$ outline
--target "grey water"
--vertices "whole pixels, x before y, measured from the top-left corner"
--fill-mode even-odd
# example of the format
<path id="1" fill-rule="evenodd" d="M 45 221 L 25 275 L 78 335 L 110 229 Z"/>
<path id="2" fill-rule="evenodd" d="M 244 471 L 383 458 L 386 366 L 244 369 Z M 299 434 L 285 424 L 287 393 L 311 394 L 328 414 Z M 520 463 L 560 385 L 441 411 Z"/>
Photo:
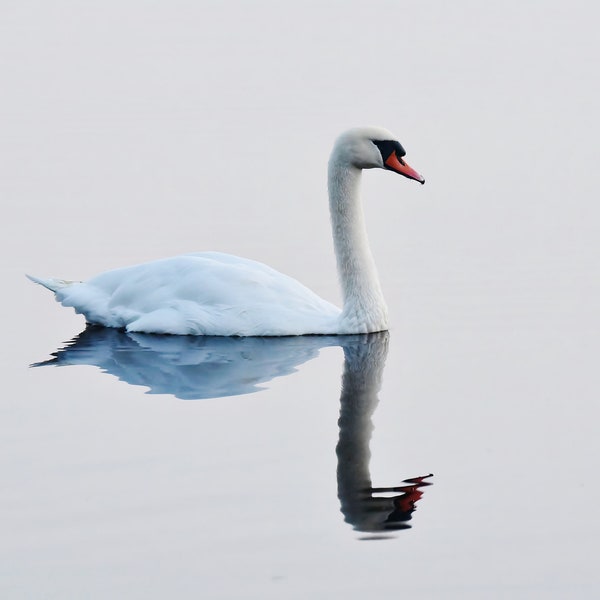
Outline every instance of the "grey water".
<path id="1" fill-rule="evenodd" d="M 110 1 L 100 5 L 33 1 L 0 7 L 0 129 L 0 265 L 3 284 L 0 417 L 0 594 L 2 598 L 397 598 L 596 598 L 600 593 L 597 558 L 600 538 L 598 464 L 600 297 L 598 173 L 597 7 L 589 2 L 421 3 L 213 3 Z M 333 138 L 346 127 L 373 123 L 395 131 L 407 152 L 406 160 L 427 178 L 424 186 L 378 170 L 363 173 L 363 194 L 369 235 L 390 314 L 391 332 L 369 336 L 232 339 L 155 336 L 92 328 L 24 278 L 25 273 L 79 280 L 104 270 L 184 252 L 218 250 L 257 259 L 295 277 L 329 300 L 340 303 L 328 220 L 325 169 Z"/>

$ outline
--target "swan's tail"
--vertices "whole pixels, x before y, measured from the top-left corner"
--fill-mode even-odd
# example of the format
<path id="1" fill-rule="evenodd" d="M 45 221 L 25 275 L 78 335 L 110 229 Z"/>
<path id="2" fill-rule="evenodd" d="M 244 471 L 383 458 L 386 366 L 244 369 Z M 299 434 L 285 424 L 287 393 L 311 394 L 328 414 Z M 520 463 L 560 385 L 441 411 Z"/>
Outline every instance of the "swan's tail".
<path id="1" fill-rule="evenodd" d="M 33 276 L 26 274 L 26 276 L 32 281 L 50 290 L 55 293 L 61 289 L 80 282 L 53 278 L 44 279 Z"/>

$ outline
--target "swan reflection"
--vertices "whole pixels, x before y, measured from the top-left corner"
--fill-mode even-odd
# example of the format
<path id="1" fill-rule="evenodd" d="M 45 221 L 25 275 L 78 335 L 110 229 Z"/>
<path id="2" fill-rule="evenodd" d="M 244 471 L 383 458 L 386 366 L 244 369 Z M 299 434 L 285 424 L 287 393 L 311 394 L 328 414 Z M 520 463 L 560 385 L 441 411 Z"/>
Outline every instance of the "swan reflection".
<path id="1" fill-rule="evenodd" d="M 322 347 L 340 345 L 337 336 L 295 336 L 270 338 L 250 337 L 182 336 L 130 333 L 112 328 L 88 326 L 85 330 L 52 355 L 52 359 L 31 366 L 53 365 L 57 366 L 78 365 L 95 366 L 129 384 L 148 387 L 148 394 L 169 394 L 181 399 L 204 399 L 249 394 L 265 389 L 259 385 L 278 377 L 294 373 L 298 366 L 316 357 Z"/>
<path id="2" fill-rule="evenodd" d="M 431 475 L 406 478 L 398 486 L 374 487 L 370 475 L 370 441 L 373 430 L 372 417 L 376 407 L 388 350 L 388 332 L 342 336 L 296 336 L 272 338 L 248 337 L 165 336 L 124 332 L 113 328 L 89 327 L 53 354 L 53 358 L 31 366 L 93 365 L 127 383 L 147 387 L 150 394 L 169 394 L 182 399 L 199 399 L 248 394 L 264 389 L 260 386 L 276 377 L 292 374 L 299 365 L 316 357 L 322 347 L 341 346 L 344 353 L 344 365 L 340 403 L 337 478 L 338 497 L 345 521 L 358 531 L 374 534 L 364 539 L 384 537 L 392 531 L 408 528 L 416 503 L 421 497 Z"/>
<path id="3" fill-rule="evenodd" d="M 338 494 L 345 519 L 355 530 L 375 534 L 410 528 L 407 522 L 411 519 L 416 503 L 423 494 L 422 488 L 432 484 L 426 481 L 432 474 L 405 479 L 401 485 L 389 487 L 373 487 L 369 468 L 370 456 L 369 444 L 373 430 L 372 417 L 379 401 L 378 397 L 388 350 L 388 332 L 383 332 L 355 337 L 342 344 L 344 353 L 344 370 L 342 380 L 341 403 L 339 423 L 339 439 L 336 450 L 338 458 L 337 478 Z"/>

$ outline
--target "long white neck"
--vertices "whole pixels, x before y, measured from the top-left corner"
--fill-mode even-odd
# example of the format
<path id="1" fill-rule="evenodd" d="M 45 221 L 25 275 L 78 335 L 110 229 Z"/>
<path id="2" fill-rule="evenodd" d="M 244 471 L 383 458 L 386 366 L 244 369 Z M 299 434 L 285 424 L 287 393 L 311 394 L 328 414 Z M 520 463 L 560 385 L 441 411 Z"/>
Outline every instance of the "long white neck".
<path id="1" fill-rule="evenodd" d="M 387 310 L 379 282 L 375 264 L 369 247 L 359 190 L 362 170 L 340 159 L 334 153 L 329 161 L 328 182 L 331 221 L 338 272 L 343 294 L 344 305 L 340 320 L 340 333 L 364 333 L 387 330 Z"/>

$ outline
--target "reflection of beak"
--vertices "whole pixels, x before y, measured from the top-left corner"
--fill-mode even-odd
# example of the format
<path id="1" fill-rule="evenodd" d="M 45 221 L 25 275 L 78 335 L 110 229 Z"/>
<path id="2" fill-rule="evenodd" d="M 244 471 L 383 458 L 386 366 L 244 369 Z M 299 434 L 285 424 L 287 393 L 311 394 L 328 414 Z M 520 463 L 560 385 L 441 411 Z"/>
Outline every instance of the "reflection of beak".
<path id="1" fill-rule="evenodd" d="M 408 165 L 403 159 L 398 157 L 393 151 L 385 162 L 385 166 L 389 169 L 394 171 L 407 177 L 415 180 L 423 184 L 425 183 L 425 179 L 417 172 Z"/>

